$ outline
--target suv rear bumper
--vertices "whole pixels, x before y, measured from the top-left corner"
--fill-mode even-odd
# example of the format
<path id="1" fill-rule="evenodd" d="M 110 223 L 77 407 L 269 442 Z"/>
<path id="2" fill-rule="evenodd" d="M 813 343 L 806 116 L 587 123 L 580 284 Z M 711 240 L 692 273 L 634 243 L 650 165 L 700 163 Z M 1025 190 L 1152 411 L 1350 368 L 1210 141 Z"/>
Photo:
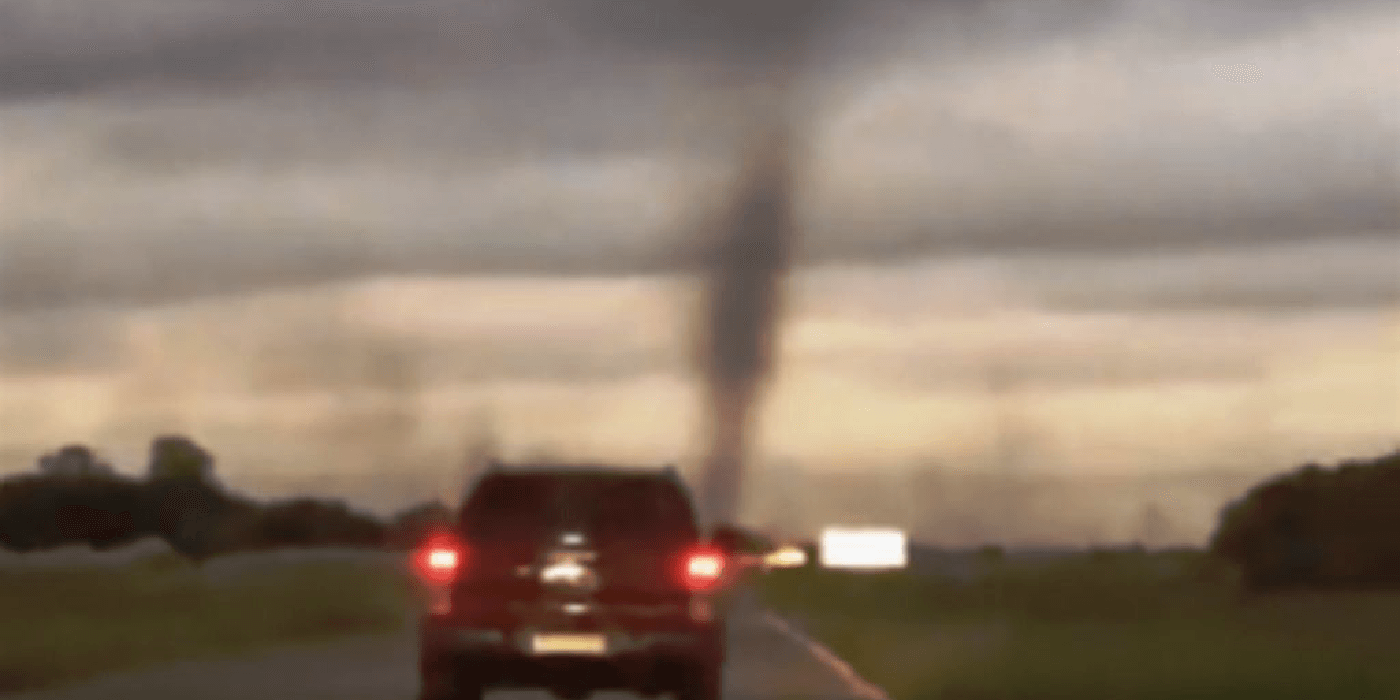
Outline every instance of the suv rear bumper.
<path id="1" fill-rule="evenodd" d="M 476 683 L 503 688 L 584 687 L 595 689 L 624 689 L 665 688 L 669 679 L 696 667 L 722 665 L 724 661 L 723 629 L 722 625 L 704 625 L 682 630 L 639 632 L 610 631 L 606 633 L 608 648 L 606 653 L 593 655 L 533 654 L 531 648 L 532 629 L 505 630 L 467 626 L 439 618 L 423 618 L 420 630 L 421 646 L 420 671 L 425 674 L 445 671 L 464 675 Z"/>
<path id="2" fill-rule="evenodd" d="M 565 627 L 545 628 L 524 626 L 513 629 L 503 629 L 466 623 L 439 616 L 425 616 L 420 623 L 420 642 L 424 652 L 479 655 L 536 657 L 531 654 L 533 636 L 538 633 L 586 631 Z M 660 656 L 723 658 L 723 623 L 679 625 L 668 629 L 647 630 L 597 629 L 587 631 L 603 635 L 608 648 L 601 658 L 618 658 Z"/>

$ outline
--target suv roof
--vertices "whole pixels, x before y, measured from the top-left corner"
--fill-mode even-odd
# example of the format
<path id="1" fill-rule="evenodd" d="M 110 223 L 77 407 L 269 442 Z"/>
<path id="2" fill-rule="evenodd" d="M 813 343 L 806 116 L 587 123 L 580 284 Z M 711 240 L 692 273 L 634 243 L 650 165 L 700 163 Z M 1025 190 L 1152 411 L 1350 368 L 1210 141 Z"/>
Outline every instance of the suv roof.
<path id="1" fill-rule="evenodd" d="M 517 473 L 554 474 L 560 473 L 597 475 L 601 477 L 615 474 L 669 476 L 679 478 L 679 470 L 674 463 L 656 466 L 615 465 L 593 462 L 533 462 L 511 463 L 500 461 L 490 461 L 482 477 L 498 473 Z"/>

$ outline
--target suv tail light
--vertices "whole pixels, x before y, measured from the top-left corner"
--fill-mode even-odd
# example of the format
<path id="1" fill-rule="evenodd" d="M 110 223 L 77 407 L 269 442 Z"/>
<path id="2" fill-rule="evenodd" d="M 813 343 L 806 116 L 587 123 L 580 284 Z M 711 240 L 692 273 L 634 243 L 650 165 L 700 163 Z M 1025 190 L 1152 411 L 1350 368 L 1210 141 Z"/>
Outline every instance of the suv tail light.
<path id="1" fill-rule="evenodd" d="M 688 552 L 684 559 L 684 567 L 682 571 L 682 580 L 686 589 L 692 592 L 698 592 L 710 590 L 719 584 L 726 571 L 727 563 L 723 553 L 718 549 L 707 547 L 701 547 Z"/>
<path id="2" fill-rule="evenodd" d="M 458 538 L 448 533 L 439 533 L 428 537 L 414 553 L 413 562 L 418 575 L 431 584 L 443 585 L 450 583 L 456 579 L 465 563 L 466 549 Z"/>

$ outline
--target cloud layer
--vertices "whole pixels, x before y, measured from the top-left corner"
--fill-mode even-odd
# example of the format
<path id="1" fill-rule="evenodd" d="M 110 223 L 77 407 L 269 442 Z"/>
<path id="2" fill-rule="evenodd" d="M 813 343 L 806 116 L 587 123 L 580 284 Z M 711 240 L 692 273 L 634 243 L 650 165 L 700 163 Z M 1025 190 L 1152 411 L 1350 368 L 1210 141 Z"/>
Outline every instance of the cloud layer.
<path id="1" fill-rule="evenodd" d="M 442 272 L 621 273 L 687 269 L 697 252 L 687 228 L 729 173 L 725 142 L 738 117 L 715 92 L 793 38 L 775 22 L 746 34 L 725 32 L 727 5 L 699 18 L 678 1 L 659 8 L 626 2 L 594 16 L 564 3 L 251 4 L 63 1 L 10 3 L 0 50 L 0 188 L 0 304 L 10 308 L 44 308 L 96 301 L 141 303 L 386 273 Z M 921 9 L 892 2 L 853 7 L 793 1 L 797 9 L 845 19 L 821 30 L 809 126 L 813 147 L 804 200 L 807 263 L 1009 251 L 1131 252 L 1394 236 L 1400 227 L 1394 44 L 1400 18 L 1383 3 L 1129 3 L 946 2 Z M 1244 85 L 1219 78 L 1219 65 L 1256 64 L 1260 79 Z"/>
<path id="2" fill-rule="evenodd" d="M 1000 467 L 1019 450 L 1037 475 L 1125 472 L 1231 466 L 1257 472 L 1304 460 L 1391 448 L 1400 417 L 1400 83 L 1394 67 L 1400 15 L 1384 0 L 1163 0 L 987 0 L 741 3 L 623 0 L 418 0 L 402 3 L 236 0 L 13 0 L 0 5 L 0 372 L 1 470 L 80 436 L 134 464 L 153 432 L 188 430 L 224 455 L 231 479 L 268 492 L 342 484 L 345 495 L 386 507 L 456 484 L 465 434 L 489 412 L 507 448 L 653 461 L 691 452 L 701 415 L 685 344 L 698 296 L 691 277 L 704 246 L 693 234 L 733 174 L 733 138 L 749 115 L 733 94 L 757 95 L 770 65 L 806 38 L 816 47 L 800 102 L 808 144 L 798 210 L 804 226 L 776 385 L 762 415 L 761 454 L 832 470 L 933 462 L 960 473 Z M 1190 533 L 1201 533 L 1230 485 L 1153 492 Z M 1136 518 L 1118 500 L 1074 524 L 1025 521 L 1026 528 L 1082 538 L 1103 518 Z M 805 496 L 811 518 L 840 509 L 839 486 Z M 986 528 L 947 520 L 934 530 Z"/>

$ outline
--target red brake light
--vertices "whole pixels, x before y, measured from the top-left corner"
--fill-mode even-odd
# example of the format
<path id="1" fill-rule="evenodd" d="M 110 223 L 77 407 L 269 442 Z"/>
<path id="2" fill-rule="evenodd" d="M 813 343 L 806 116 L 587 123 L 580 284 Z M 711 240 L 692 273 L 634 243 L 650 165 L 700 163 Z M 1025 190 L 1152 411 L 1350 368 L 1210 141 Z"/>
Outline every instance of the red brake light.
<path id="1" fill-rule="evenodd" d="M 725 573 L 726 567 L 726 561 L 723 553 L 716 549 L 708 548 L 693 550 L 685 557 L 682 575 L 683 582 L 687 590 L 694 592 L 707 590 L 719 583 Z"/>
<path id="2" fill-rule="evenodd" d="M 454 535 L 441 533 L 428 537 L 414 553 L 414 565 L 418 574 L 430 583 L 442 585 L 451 582 L 456 578 L 464 563 L 465 550 L 462 544 Z"/>

